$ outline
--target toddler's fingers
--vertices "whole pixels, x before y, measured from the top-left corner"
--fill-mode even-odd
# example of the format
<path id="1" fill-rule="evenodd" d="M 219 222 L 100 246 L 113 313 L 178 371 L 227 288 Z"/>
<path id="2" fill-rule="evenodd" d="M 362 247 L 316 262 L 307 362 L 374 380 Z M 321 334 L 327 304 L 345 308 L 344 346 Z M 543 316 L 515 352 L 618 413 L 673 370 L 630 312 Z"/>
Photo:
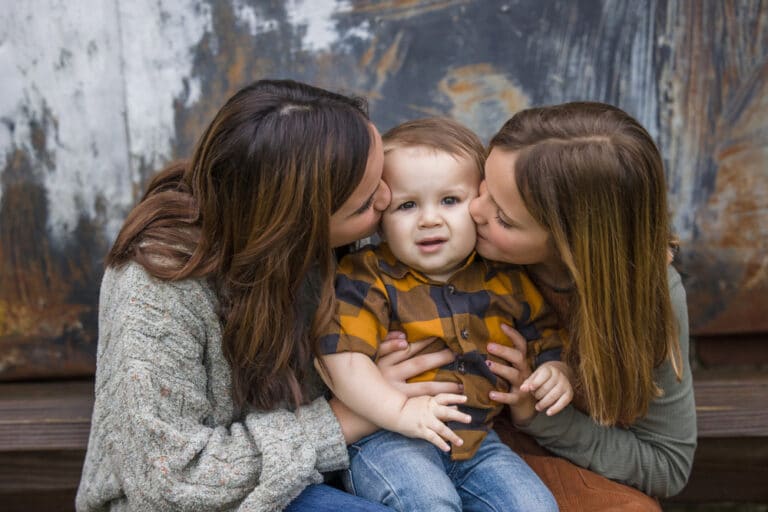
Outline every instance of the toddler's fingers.
<path id="1" fill-rule="evenodd" d="M 408 341 L 404 338 L 387 338 L 380 343 L 378 350 L 378 356 L 382 358 L 399 352 L 404 351 L 398 358 L 404 359 L 409 354 L 405 352 L 408 347 Z"/>
<path id="2" fill-rule="evenodd" d="M 520 388 L 523 392 L 535 392 L 545 383 L 550 379 L 550 370 L 546 367 L 540 367 L 530 375 L 523 383 Z"/>
<path id="3" fill-rule="evenodd" d="M 554 405 L 548 408 L 546 412 L 547 416 L 553 416 L 561 411 L 569 404 L 571 400 L 571 396 L 568 394 L 563 394 L 555 403 Z"/>
<path id="4" fill-rule="evenodd" d="M 550 392 L 545 395 L 540 399 L 537 402 L 535 407 L 537 411 L 543 411 L 551 406 L 559 399 L 561 395 L 554 392 Z"/>
<path id="5" fill-rule="evenodd" d="M 435 412 L 435 416 L 444 422 L 453 421 L 464 423 L 470 423 L 472 419 L 470 415 L 459 411 L 456 406 L 442 406 Z"/>
<path id="6" fill-rule="evenodd" d="M 460 394 L 464 388 L 461 384 L 452 382 L 432 381 L 421 382 L 407 383 L 405 386 L 407 395 L 411 397 L 427 395 L 431 396 L 435 396 L 439 394 Z"/>
<path id="7" fill-rule="evenodd" d="M 440 393 L 433 398 L 438 405 L 445 406 L 465 403 L 468 398 L 464 395 L 454 394 L 448 393 Z"/>
<path id="8" fill-rule="evenodd" d="M 436 433 L 444 440 L 455 446 L 461 446 L 463 443 L 463 439 L 459 436 L 452 430 L 445 425 L 446 424 L 441 423 L 436 429 Z"/>
<path id="9" fill-rule="evenodd" d="M 560 397 L 566 392 L 562 387 L 551 385 L 546 391 L 541 393 L 541 397 L 537 400 L 536 409 L 540 412 L 555 404 Z M 538 395 L 543 390 L 545 386 L 544 386 L 535 394 Z"/>
<path id="10" fill-rule="evenodd" d="M 406 340 L 406 335 L 404 332 L 395 330 L 393 331 L 389 331 L 384 338 L 384 341 L 395 340 Z"/>
<path id="11" fill-rule="evenodd" d="M 427 430 L 427 434 L 423 438 L 434 445 L 439 449 L 444 452 L 449 452 L 450 448 L 449 444 L 436 432 L 432 430 Z"/>

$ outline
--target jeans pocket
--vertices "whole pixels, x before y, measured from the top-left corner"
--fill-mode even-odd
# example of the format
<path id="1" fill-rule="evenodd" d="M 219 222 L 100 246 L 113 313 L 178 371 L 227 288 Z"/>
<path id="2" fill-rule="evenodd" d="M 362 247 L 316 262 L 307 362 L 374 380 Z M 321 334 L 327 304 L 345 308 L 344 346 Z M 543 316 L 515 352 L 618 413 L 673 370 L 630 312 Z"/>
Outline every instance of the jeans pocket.
<path id="1" fill-rule="evenodd" d="M 357 496 L 352 475 L 351 469 L 347 469 L 342 471 L 340 475 L 343 486 L 345 491 L 353 495 Z"/>

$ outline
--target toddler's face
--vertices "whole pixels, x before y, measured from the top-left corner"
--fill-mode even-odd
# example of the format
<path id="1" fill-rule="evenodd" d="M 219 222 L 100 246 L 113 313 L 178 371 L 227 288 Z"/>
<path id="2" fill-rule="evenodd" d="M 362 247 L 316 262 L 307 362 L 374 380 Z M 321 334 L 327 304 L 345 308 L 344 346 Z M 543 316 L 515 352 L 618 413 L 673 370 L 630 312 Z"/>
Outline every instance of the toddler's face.
<path id="1" fill-rule="evenodd" d="M 392 198 L 389 206 L 382 216 L 382 232 L 393 253 L 399 260 L 435 280 L 445 281 L 459 268 L 474 248 L 476 240 L 475 224 L 468 210 L 470 201 L 477 197 L 480 180 L 480 174 L 469 158 L 455 157 L 447 153 L 423 147 L 396 148 L 386 155 L 384 169 L 384 180 L 390 187 Z"/>

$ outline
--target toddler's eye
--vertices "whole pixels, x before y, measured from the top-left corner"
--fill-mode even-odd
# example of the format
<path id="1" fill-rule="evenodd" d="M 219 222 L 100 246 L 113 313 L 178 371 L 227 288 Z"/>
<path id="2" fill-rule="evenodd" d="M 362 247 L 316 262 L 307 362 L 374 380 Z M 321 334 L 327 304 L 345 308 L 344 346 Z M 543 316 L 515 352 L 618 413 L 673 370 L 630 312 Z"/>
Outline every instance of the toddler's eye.
<path id="1" fill-rule="evenodd" d="M 442 199 L 442 203 L 446 205 L 454 205 L 460 203 L 460 199 L 457 197 L 453 196 L 449 196 Z"/>
<path id="2" fill-rule="evenodd" d="M 406 210 L 414 208 L 416 205 L 414 201 L 406 201 L 398 206 L 397 209 L 400 210 Z"/>

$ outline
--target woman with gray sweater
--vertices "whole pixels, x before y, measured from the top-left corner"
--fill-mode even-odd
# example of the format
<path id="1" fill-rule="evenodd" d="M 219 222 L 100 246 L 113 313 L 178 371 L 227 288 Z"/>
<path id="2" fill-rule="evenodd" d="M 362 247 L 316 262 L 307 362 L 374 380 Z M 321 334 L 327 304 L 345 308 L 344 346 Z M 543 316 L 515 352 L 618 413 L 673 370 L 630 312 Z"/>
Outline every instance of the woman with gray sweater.
<path id="1" fill-rule="evenodd" d="M 291 81 L 258 81 L 235 94 L 217 114 L 197 144 L 192 160 L 168 167 L 153 180 L 139 205 L 130 213 L 109 254 L 101 290 L 95 400 L 90 440 L 76 503 L 77 511 L 349 510 L 387 510 L 324 484 L 322 474 L 347 467 L 346 445 L 375 430 L 333 398 L 328 400 L 313 367 L 315 323 L 331 315 L 335 249 L 372 233 L 391 196 L 381 180 L 383 153 L 379 134 L 368 119 L 362 101 Z M 409 389 L 404 379 L 451 360 L 449 353 L 417 357 L 401 363 L 383 358 L 384 372 L 402 389 Z M 453 383 L 409 388 L 415 394 L 459 391 Z"/>

